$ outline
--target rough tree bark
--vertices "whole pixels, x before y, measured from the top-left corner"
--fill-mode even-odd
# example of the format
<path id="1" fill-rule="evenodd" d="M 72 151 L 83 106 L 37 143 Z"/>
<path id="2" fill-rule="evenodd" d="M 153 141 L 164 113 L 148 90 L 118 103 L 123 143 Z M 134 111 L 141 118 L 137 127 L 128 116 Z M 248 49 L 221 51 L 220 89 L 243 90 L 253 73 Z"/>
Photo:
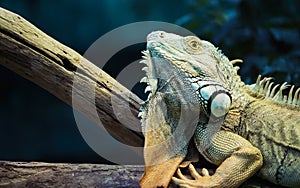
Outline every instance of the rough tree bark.
<path id="1" fill-rule="evenodd" d="M 55 164 L 36 162 L 27 163 L 21 162 L 14 162 L 0 161 L 0 187 L 26 187 L 30 188 L 35 187 L 102 187 L 139 187 L 138 184 L 139 179 L 144 170 L 142 166 L 124 165 L 126 166 L 114 165 L 92 164 L 63 164 L 55 163 Z"/>

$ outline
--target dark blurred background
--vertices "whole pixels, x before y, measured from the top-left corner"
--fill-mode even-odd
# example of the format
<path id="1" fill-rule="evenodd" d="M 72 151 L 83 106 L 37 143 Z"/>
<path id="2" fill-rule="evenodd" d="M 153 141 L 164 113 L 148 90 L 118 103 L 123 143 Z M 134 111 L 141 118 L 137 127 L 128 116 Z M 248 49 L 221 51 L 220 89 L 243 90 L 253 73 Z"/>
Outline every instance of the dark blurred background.
<path id="1" fill-rule="evenodd" d="M 80 53 L 83 54 L 94 41 L 105 33 L 125 24 L 140 21 L 161 21 L 173 23 L 189 29 L 201 38 L 210 41 L 220 48 L 231 59 L 240 58 L 244 60 L 240 72 L 243 80 L 247 83 L 254 83 L 258 74 L 274 77 L 276 82 L 280 83 L 286 81 L 299 86 L 300 60 L 300 1 L 286 0 L 273 1 L 269 0 L 187 0 L 181 1 L 177 0 L 167 1 L 153 0 L 149 1 L 131 0 L 83 0 L 0 0 L 0 6 L 19 14 L 49 35 Z M 75 123 L 72 108 L 39 87 L 8 70 L 0 66 L 0 160 L 62 162 L 72 162 L 101 163 L 106 162 L 93 151 L 85 142 L 79 132 Z M 133 57 L 138 60 L 145 45 L 137 45 L 122 56 L 122 65 L 132 62 Z M 117 67 L 105 70 L 115 76 L 120 70 Z M 135 91 L 142 99 L 142 86 L 137 86 Z"/>

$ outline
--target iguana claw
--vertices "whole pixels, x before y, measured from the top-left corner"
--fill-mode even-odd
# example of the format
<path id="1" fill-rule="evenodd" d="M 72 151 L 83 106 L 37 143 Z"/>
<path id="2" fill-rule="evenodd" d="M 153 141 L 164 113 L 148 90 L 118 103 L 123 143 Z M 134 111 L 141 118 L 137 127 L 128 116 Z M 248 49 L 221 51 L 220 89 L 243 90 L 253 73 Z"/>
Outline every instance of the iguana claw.
<path id="1" fill-rule="evenodd" d="M 205 168 L 202 169 L 202 175 L 200 175 L 192 164 L 188 165 L 189 171 L 193 179 L 190 179 L 183 175 L 180 169 L 178 167 L 177 174 L 178 177 L 173 177 L 172 179 L 174 183 L 179 185 L 181 187 L 188 188 L 205 187 L 209 187 L 205 185 L 201 186 L 202 178 L 208 177 L 209 178 L 210 176 L 208 170 Z M 203 183 L 205 184 L 205 180 Z"/>

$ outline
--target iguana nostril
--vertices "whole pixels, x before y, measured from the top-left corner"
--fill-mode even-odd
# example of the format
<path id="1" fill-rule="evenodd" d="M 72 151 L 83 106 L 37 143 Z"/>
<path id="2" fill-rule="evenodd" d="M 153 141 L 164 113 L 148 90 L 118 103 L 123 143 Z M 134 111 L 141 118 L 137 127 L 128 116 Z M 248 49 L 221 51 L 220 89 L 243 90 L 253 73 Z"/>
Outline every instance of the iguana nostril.
<path id="1" fill-rule="evenodd" d="M 152 33 L 148 34 L 147 39 L 147 41 L 157 40 L 158 39 L 165 38 L 165 32 L 157 31 L 153 31 L 155 32 L 150 32 Z"/>
<path id="2" fill-rule="evenodd" d="M 160 32 L 159 35 L 160 38 L 164 38 L 165 37 L 165 33 L 164 32 Z"/>

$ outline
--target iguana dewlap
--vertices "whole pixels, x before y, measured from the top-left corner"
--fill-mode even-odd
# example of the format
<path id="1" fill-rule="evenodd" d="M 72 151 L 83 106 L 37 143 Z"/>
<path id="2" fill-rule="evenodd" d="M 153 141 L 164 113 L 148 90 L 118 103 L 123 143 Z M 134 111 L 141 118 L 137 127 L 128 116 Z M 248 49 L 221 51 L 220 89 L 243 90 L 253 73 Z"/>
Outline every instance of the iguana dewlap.
<path id="1" fill-rule="evenodd" d="M 145 91 L 150 93 L 148 98 L 142 106 L 140 114 L 145 137 L 145 157 L 146 169 L 140 183 L 141 187 L 167 187 L 172 178 L 174 183 L 184 187 L 237 187 L 249 178 L 255 174 L 273 183 L 290 187 L 300 187 L 300 88 L 295 91 L 292 86 L 288 95 L 284 95 L 282 91 L 287 88 L 286 83 L 279 85 L 274 85 L 270 78 L 264 78 L 258 77 L 256 84 L 250 85 L 244 84 L 237 73 L 238 69 L 234 64 L 242 60 L 229 61 L 219 50 L 210 43 L 193 36 L 184 37 L 161 31 L 157 31 L 149 34 L 147 38 L 147 50 L 144 54 L 145 69 L 147 76 L 141 80 L 148 84 Z M 188 144 L 193 141 L 197 149 L 208 161 L 218 166 L 215 173 L 210 176 L 205 169 L 200 176 L 191 164 L 189 167 L 192 179 L 188 178 L 181 174 L 179 166 L 188 153 Z M 177 177 L 172 177 L 177 172 Z"/>

